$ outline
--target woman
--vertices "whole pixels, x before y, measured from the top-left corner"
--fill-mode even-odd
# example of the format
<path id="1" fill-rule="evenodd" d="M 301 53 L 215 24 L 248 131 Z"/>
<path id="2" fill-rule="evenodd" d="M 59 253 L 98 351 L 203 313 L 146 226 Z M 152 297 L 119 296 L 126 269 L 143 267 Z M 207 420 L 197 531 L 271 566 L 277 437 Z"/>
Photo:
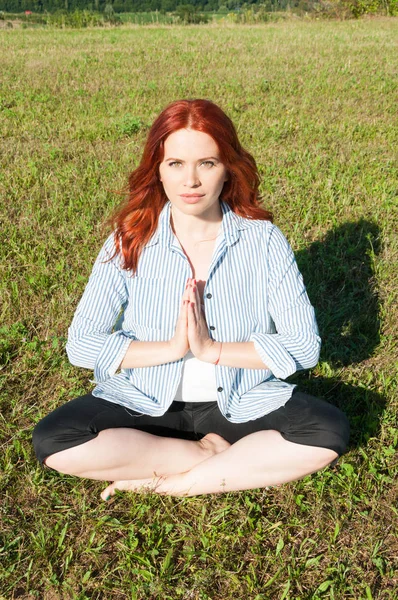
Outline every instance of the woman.
<path id="1" fill-rule="evenodd" d="M 96 386 L 93 392 L 66 403 L 45 417 L 35 428 L 33 437 L 37 458 L 44 464 L 63 473 L 112 482 L 100 495 L 108 500 L 117 490 L 149 490 L 166 495 L 183 496 L 258 488 L 295 480 L 335 462 L 346 450 L 349 432 L 347 418 L 336 407 L 302 392 L 283 380 L 296 371 L 317 365 L 320 343 L 315 316 L 289 244 L 259 202 L 259 178 L 254 158 L 242 148 L 231 120 L 212 101 L 184 100 L 171 103 L 156 119 L 149 132 L 140 166 L 129 176 L 129 199 L 113 218 L 114 230 L 101 250 L 69 331 L 67 351 L 71 363 L 94 370 Z"/>

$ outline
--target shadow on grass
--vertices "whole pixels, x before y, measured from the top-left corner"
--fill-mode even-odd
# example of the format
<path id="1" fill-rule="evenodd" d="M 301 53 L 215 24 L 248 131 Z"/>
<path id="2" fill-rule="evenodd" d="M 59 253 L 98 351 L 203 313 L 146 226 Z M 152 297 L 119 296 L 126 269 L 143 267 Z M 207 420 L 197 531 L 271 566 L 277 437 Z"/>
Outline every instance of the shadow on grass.
<path id="1" fill-rule="evenodd" d="M 378 437 L 380 426 L 380 419 L 386 403 L 385 399 L 379 394 L 365 387 L 350 385 L 343 382 L 338 377 L 309 377 L 308 373 L 302 373 L 289 378 L 289 383 L 296 383 L 302 391 L 323 399 L 338 407 L 346 414 L 350 424 L 350 435 L 349 448 L 364 446 L 371 437 Z"/>
<path id="2" fill-rule="evenodd" d="M 380 341 L 379 297 L 374 282 L 372 263 L 374 256 L 380 252 L 379 227 L 373 222 L 362 219 L 356 222 L 348 222 L 328 232 L 323 240 L 315 242 L 307 248 L 296 253 L 297 262 L 304 279 L 310 299 L 315 308 L 322 342 L 321 361 L 327 362 L 333 369 L 359 363 L 370 357 Z M 385 406 L 385 399 L 380 395 L 364 387 L 348 385 L 336 378 L 314 377 L 305 372 L 293 376 L 289 381 L 296 383 L 304 390 L 311 394 L 324 398 L 341 409 L 349 419 L 351 427 L 350 447 L 361 445 L 378 433 L 380 416 Z"/>

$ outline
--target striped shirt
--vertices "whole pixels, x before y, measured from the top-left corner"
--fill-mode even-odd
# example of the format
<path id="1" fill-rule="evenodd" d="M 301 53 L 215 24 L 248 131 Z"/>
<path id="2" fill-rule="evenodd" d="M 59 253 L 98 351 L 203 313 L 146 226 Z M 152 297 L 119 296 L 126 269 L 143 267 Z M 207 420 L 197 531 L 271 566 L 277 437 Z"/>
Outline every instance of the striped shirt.
<path id="1" fill-rule="evenodd" d="M 246 219 L 234 213 L 226 202 L 220 201 L 223 215 L 221 228 L 210 265 L 203 295 L 209 337 L 224 342 L 252 342 L 264 364 L 264 369 L 248 369 L 215 365 L 218 407 L 230 422 L 238 423 L 256 419 L 283 406 L 290 399 L 295 385 L 282 381 L 297 371 L 315 366 L 318 361 L 321 343 L 313 308 L 309 300 L 290 245 L 277 227 L 268 221 Z M 142 413 L 157 416 L 163 415 L 172 403 L 181 379 L 183 359 L 154 366 L 118 370 L 131 341 L 167 341 L 173 337 L 187 279 L 193 275 L 189 261 L 171 227 L 170 220 L 171 202 L 167 201 L 161 212 L 156 231 L 143 249 L 134 275 L 122 269 L 120 255 L 105 263 L 114 252 L 114 234 L 109 235 L 96 260 L 91 275 L 68 332 L 67 353 L 72 364 L 94 370 L 94 395 Z"/>

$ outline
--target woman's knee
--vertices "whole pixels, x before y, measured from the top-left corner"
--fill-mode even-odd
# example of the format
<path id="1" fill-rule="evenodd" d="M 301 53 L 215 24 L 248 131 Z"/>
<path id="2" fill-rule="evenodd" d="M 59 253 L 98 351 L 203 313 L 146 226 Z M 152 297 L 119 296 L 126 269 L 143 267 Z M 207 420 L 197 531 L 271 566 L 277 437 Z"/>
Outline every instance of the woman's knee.
<path id="1" fill-rule="evenodd" d="M 289 435 L 297 436 L 297 441 L 324 448 L 336 453 L 338 455 L 331 460 L 334 465 L 340 456 L 347 451 L 350 434 L 350 426 L 347 416 L 337 407 L 324 400 L 302 392 L 296 392 L 292 398 L 292 404 L 287 404 L 291 426 Z"/>
<path id="2" fill-rule="evenodd" d="M 32 441 L 35 453 L 37 458 L 41 464 L 45 464 L 44 461 L 51 451 L 52 433 L 52 429 L 49 422 L 48 415 L 37 423 L 33 430 L 32 437 Z"/>
<path id="3" fill-rule="evenodd" d="M 48 466 L 62 472 L 66 472 L 64 469 L 65 465 L 64 456 L 66 451 L 97 436 L 97 434 L 84 427 L 80 426 L 79 423 L 70 423 L 67 418 L 62 418 L 62 414 L 57 409 L 38 422 L 33 431 L 32 438 L 33 447 L 37 458 L 42 465 Z M 54 462 L 53 456 L 57 457 Z M 62 458 L 61 462 L 58 460 Z"/>
<path id="4" fill-rule="evenodd" d="M 347 451 L 350 437 L 350 426 L 349 421 L 346 415 L 340 409 L 336 409 L 340 411 L 340 417 L 341 423 L 340 427 L 342 442 L 342 446 L 343 450 L 341 454 L 345 453 Z"/>
<path id="5" fill-rule="evenodd" d="M 49 456 L 88 440 L 96 436 L 94 429 L 90 424 L 98 413 L 102 410 L 104 401 L 95 399 L 91 394 L 87 394 L 66 403 L 53 410 L 37 423 L 33 430 L 32 441 L 36 455 L 40 463 L 45 464 L 44 460 Z"/>
<path id="6" fill-rule="evenodd" d="M 340 456 L 341 456 L 347 451 L 350 437 L 350 425 L 347 416 L 340 409 L 333 405 L 330 405 L 333 416 L 330 420 L 330 436 L 333 437 L 334 444 L 333 445 L 333 450 L 337 451 L 338 457 L 333 462 L 334 465 Z"/>

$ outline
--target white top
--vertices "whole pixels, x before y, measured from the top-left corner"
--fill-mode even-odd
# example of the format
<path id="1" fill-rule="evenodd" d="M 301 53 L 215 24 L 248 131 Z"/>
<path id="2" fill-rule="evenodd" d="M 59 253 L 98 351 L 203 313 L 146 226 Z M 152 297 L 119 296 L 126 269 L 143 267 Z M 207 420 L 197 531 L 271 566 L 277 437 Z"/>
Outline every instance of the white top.
<path id="1" fill-rule="evenodd" d="M 190 349 L 183 359 L 182 375 L 174 400 L 186 402 L 202 402 L 217 401 L 217 385 L 215 371 L 215 365 L 211 363 L 201 361 L 194 356 Z M 204 312 L 204 304 L 201 304 L 202 309 Z"/>

